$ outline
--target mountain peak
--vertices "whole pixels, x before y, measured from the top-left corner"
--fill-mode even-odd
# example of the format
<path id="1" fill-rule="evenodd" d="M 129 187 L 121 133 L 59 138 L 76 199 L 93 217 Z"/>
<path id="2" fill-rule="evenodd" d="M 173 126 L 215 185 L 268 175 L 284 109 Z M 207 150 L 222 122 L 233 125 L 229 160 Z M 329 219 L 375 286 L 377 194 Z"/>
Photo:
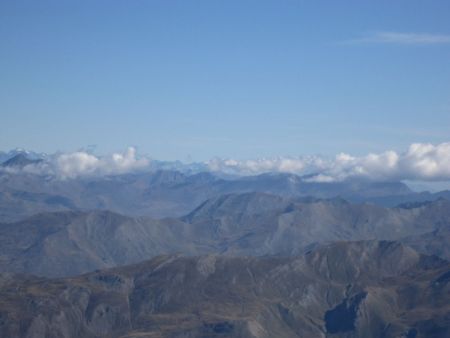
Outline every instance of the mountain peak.
<path id="1" fill-rule="evenodd" d="M 1 164 L 4 167 L 21 167 L 21 168 L 31 164 L 35 164 L 40 162 L 43 160 L 37 159 L 39 160 L 34 160 L 27 157 L 26 153 L 22 152 L 19 152 L 18 154 L 11 158 Z"/>

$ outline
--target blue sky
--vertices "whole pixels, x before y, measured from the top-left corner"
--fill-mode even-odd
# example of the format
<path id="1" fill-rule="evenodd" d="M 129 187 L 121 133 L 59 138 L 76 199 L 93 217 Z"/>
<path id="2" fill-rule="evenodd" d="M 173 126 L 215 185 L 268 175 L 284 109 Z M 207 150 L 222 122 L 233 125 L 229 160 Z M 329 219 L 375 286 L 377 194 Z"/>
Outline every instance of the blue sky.
<path id="1" fill-rule="evenodd" d="M 450 140 L 450 1 L 443 1 L 139 1 L 32 1 L 2 0 L 0 6 L 0 150 L 21 147 L 45 152 L 70 151 L 93 144 L 101 154 L 133 146 L 157 159 L 205 160 L 215 156 L 241 159 L 262 157 L 316 154 L 331 155 L 341 152 L 359 155 L 391 149 L 401 152 L 414 142 L 429 142 L 436 144 Z"/>

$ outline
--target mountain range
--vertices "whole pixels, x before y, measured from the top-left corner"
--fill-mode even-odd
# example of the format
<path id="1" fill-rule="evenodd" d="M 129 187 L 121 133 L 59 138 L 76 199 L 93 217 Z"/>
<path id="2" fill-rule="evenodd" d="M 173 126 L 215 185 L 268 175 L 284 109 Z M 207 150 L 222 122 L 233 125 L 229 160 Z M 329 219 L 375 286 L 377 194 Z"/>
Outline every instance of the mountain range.
<path id="1" fill-rule="evenodd" d="M 207 201 L 184 217 L 158 219 L 124 216 L 108 211 L 74 211 L 38 214 L 19 222 L 0 224 L 0 270 L 54 277 L 74 275 L 98 269 L 139 262 L 163 254 L 181 253 L 187 255 L 197 255 L 211 253 L 233 256 L 298 255 L 317 245 L 334 241 L 377 240 L 397 240 L 408 244 L 424 253 L 437 255 L 450 260 L 449 238 L 450 228 L 450 201 L 442 199 L 413 208 L 387 208 L 369 204 L 353 204 L 341 199 L 305 201 L 262 193 L 227 194 Z"/>
<path id="2" fill-rule="evenodd" d="M 448 323 L 450 312 L 450 263 L 438 258 L 419 254 L 415 251 L 396 242 L 368 241 L 364 242 L 337 242 L 314 249 L 301 256 L 292 257 L 230 257 L 210 255 L 197 257 L 162 256 L 134 265 L 99 271 L 72 278 L 50 279 L 8 274 L 0 275 L 0 336 L 5 337 L 181 337 L 368 337 L 447 337 L 450 333 Z"/>
<path id="3" fill-rule="evenodd" d="M 175 337 L 179 338 L 220 337 L 264 338 L 269 337 L 397 337 L 410 338 L 450 336 L 450 191 L 413 193 L 403 182 L 379 182 L 351 177 L 341 182 L 310 182 L 308 178 L 290 174 L 270 173 L 253 176 L 227 176 L 206 172 L 190 172 L 166 169 L 114 175 L 92 175 L 68 178 L 56 177 L 28 169 L 45 164 L 45 159 L 19 151 L 0 165 L 0 337 L 124 337 Z"/>
<path id="4" fill-rule="evenodd" d="M 450 190 L 437 193 L 422 192 L 422 193 L 413 192 L 403 182 L 376 182 L 359 178 L 354 178 L 339 182 L 320 183 L 307 181 L 302 177 L 292 174 L 270 173 L 254 176 L 232 177 L 221 177 L 209 172 L 190 174 L 169 170 L 158 170 L 149 172 L 115 175 L 91 176 L 68 179 L 62 179 L 34 173 L 0 171 L 0 221 L 17 221 L 41 212 L 72 210 L 108 210 L 128 216 L 146 216 L 156 218 L 184 216 L 206 200 L 230 193 L 259 192 L 268 193 L 288 197 L 316 198 L 323 199 L 339 197 L 355 203 L 370 203 L 389 207 L 405 204 L 432 201 L 442 198 L 450 199 Z M 5 161 L 2 166 L 17 165 L 38 160 L 28 159 L 21 153 Z"/>

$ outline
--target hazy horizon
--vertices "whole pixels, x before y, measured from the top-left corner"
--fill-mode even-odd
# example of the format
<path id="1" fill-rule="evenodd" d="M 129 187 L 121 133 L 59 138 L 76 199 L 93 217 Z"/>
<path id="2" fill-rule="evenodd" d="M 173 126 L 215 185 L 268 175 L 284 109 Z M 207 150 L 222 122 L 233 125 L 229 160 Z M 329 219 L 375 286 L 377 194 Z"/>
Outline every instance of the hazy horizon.
<path id="1" fill-rule="evenodd" d="M 247 159 L 225 158 L 215 157 L 205 161 L 188 161 L 180 159 L 172 161 L 163 161 L 148 154 L 141 153 L 134 147 L 128 147 L 125 151 L 106 154 L 99 154 L 94 147 L 86 148 L 70 152 L 38 153 L 26 149 L 18 148 L 8 151 L 0 151 L 0 162 L 5 162 L 18 154 L 24 154 L 30 159 L 41 159 L 45 161 L 28 164 L 20 167 L 0 167 L 0 171 L 7 173 L 49 175 L 65 179 L 86 176 L 112 175 L 151 171 L 157 169 L 167 169 L 190 173 L 209 172 L 221 174 L 242 176 L 269 173 L 288 173 L 303 176 L 303 181 L 320 183 L 337 182 L 358 178 L 381 182 L 388 181 L 400 181 L 405 183 L 414 191 L 429 191 L 434 192 L 450 188 L 450 143 L 444 143 L 436 145 L 415 143 L 411 145 L 405 150 L 398 153 L 389 149 L 379 154 L 371 153 L 359 157 L 346 153 L 340 153 L 333 156 L 310 155 L 286 156 Z"/>

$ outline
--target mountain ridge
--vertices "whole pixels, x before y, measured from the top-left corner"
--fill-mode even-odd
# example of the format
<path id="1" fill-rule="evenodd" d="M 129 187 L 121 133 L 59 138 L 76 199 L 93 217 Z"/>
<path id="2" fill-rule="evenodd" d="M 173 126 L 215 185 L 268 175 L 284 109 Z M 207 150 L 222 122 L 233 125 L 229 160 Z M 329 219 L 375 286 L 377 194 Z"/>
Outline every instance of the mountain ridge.
<path id="1" fill-rule="evenodd" d="M 64 276 L 136 262 L 162 254 L 179 253 L 190 255 L 212 253 L 219 253 L 232 256 L 241 255 L 251 255 L 255 256 L 300 254 L 317 245 L 334 241 L 380 239 L 403 241 L 427 254 L 437 254 L 450 259 L 450 251 L 446 247 L 450 233 L 450 201 L 442 200 L 411 209 L 388 208 L 367 204 L 353 204 L 341 199 L 303 201 L 262 193 L 227 194 L 209 200 L 184 217 L 178 218 L 152 219 L 147 217 L 130 217 L 106 210 L 80 211 L 70 211 L 36 215 L 24 221 L 0 224 L 0 271 L 29 272 L 46 276 Z M 428 246 L 421 243 L 422 238 L 427 238 Z"/>
<path id="2" fill-rule="evenodd" d="M 127 174 L 60 179 L 28 173 L 15 174 L 6 172 L 0 172 L 0 221 L 16 221 L 44 211 L 107 209 L 130 216 L 148 216 L 153 218 L 176 217 L 183 216 L 208 199 L 231 193 L 262 192 L 293 198 L 332 198 L 341 197 L 354 203 L 370 202 L 381 206 L 395 206 L 400 204 L 429 201 L 441 198 L 450 199 L 450 192 L 446 191 L 434 194 L 428 193 L 414 193 L 402 182 L 376 182 L 359 179 L 351 179 L 341 182 L 320 183 L 306 182 L 299 176 L 292 174 L 264 174 L 253 176 L 226 178 L 220 177 L 209 172 L 190 174 L 172 170 L 158 170 L 153 172 L 131 173 Z"/>
<path id="3" fill-rule="evenodd" d="M 319 248 L 299 257 L 230 257 L 210 255 L 189 257 L 177 256 L 159 256 L 149 261 L 64 279 L 46 279 L 24 276 L 0 276 L 0 319 L 0 335 L 20 337 L 96 337 L 100 336 L 119 337 L 244 337 L 265 338 L 277 336 L 288 337 L 347 337 L 351 336 L 378 337 L 396 337 L 414 332 L 420 337 L 439 333 L 441 337 L 450 332 L 444 319 L 450 314 L 448 274 L 450 270 L 449 262 L 421 255 L 396 242 L 342 242 Z"/>

